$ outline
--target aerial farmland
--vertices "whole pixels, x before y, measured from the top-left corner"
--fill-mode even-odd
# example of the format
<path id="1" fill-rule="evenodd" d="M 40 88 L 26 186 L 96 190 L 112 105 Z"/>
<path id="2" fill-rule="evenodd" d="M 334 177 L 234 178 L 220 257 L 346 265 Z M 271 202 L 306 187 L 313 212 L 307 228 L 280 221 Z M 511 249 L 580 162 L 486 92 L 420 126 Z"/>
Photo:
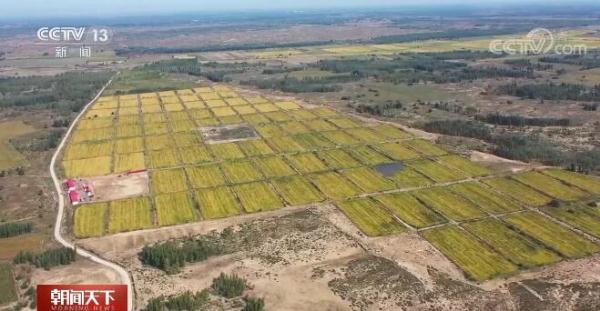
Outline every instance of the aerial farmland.
<path id="1" fill-rule="evenodd" d="M 412 131 L 389 124 L 348 115 L 323 106 L 306 105 L 292 100 L 273 99 L 220 84 L 187 89 L 101 97 L 85 112 L 70 139 L 62 160 L 64 177 L 104 182 L 96 188 L 126 186 L 133 175 L 147 187 L 132 187 L 134 192 L 120 191 L 94 199 L 93 203 L 78 205 L 73 214 L 73 235 L 80 239 L 105 236 L 118 233 L 236 217 L 290 208 L 334 205 L 367 239 L 415 232 L 433 246 L 464 272 L 466 278 L 479 282 L 502 276 L 510 276 L 529 268 L 554 264 L 562 260 L 585 257 L 600 251 L 596 240 L 600 233 L 600 215 L 592 203 L 600 194 L 600 179 L 557 169 L 528 169 L 516 172 L 494 169 L 448 151 Z"/>

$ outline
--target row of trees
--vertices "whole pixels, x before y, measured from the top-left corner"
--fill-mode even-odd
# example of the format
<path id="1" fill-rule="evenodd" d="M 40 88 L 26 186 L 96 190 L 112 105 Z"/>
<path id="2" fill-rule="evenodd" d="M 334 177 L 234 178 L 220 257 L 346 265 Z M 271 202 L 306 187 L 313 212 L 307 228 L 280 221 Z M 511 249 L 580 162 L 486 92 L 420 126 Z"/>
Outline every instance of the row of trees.
<path id="1" fill-rule="evenodd" d="M 24 234 L 31 232 L 33 228 L 33 224 L 29 222 L 24 222 L 22 223 L 10 223 L 0 224 L 0 238 L 5 238 L 19 235 Z"/>
<path id="2" fill-rule="evenodd" d="M 485 140 L 489 140 L 492 136 L 492 132 L 489 126 L 481 122 L 470 120 L 439 120 L 427 122 L 423 125 L 423 129 L 429 132 L 437 133 L 454 136 L 470 137 Z"/>
<path id="3" fill-rule="evenodd" d="M 546 56 L 539 59 L 540 62 L 551 63 L 559 63 L 566 64 L 577 65 L 581 66 L 583 70 L 589 69 L 596 68 L 600 67 L 600 53 L 592 51 L 588 52 L 590 53 L 580 54 L 560 55 Z"/>
<path id="4" fill-rule="evenodd" d="M 28 251 L 20 251 L 14 259 L 14 263 L 17 264 L 29 263 L 34 265 L 39 268 L 41 267 L 48 270 L 52 267 L 60 265 L 67 265 L 76 260 L 76 253 L 74 249 L 65 247 L 60 248 L 47 250 L 39 254 L 35 254 Z"/>
<path id="5" fill-rule="evenodd" d="M 513 83 L 502 85 L 497 88 L 498 93 L 532 99 L 561 100 L 592 101 L 600 101 L 600 84 L 593 87 L 589 87 L 584 85 L 563 83 L 557 84 L 553 83 L 535 84 L 518 84 L 514 81 Z"/>
<path id="6" fill-rule="evenodd" d="M 336 83 L 340 83 L 359 80 L 357 77 L 336 75 L 336 76 L 317 78 L 307 78 L 299 79 L 291 77 L 268 79 L 264 79 L 260 80 L 256 79 L 241 81 L 240 83 L 244 85 L 252 85 L 262 89 L 273 89 L 285 92 L 297 93 L 314 92 L 331 92 L 338 91 L 342 88 Z"/>
<path id="7" fill-rule="evenodd" d="M 205 260 L 211 256 L 222 253 L 220 246 L 202 239 L 189 239 L 181 242 L 177 241 L 169 241 L 150 246 L 145 246 L 139 255 L 140 260 L 145 264 L 158 268 L 170 274 L 176 273 L 184 266 L 186 262 L 197 262 Z"/>
<path id="8" fill-rule="evenodd" d="M 570 126 L 572 121 L 568 118 L 561 118 L 539 117 L 527 117 L 511 114 L 510 115 L 498 113 L 489 113 L 485 115 L 477 115 L 476 118 L 481 121 L 492 124 L 512 126 Z"/>
<path id="9" fill-rule="evenodd" d="M 207 290 L 203 290 L 194 294 L 194 293 L 187 291 L 181 294 L 173 296 L 167 297 L 161 296 L 156 298 L 150 299 L 145 309 L 147 311 L 155 311 L 178 310 L 201 310 L 209 301 L 209 293 Z"/>

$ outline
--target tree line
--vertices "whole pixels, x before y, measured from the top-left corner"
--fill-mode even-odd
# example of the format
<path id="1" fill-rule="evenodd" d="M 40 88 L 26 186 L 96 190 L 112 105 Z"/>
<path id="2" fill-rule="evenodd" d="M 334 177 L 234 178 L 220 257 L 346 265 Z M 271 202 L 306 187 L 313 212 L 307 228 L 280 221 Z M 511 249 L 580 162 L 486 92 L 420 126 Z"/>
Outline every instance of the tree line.
<path id="1" fill-rule="evenodd" d="M 37 254 L 27 251 L 23 251 L 19 252 L 13 260 L 15 264 L 19 264 L 28 263 L 33 265 L 37 267 L 41 267 L 48 270 L 52 267 L 63 265 L 67 265 L 76 260 L 76 253 L 74 249 L 66 247 L 59 248 L 47 250 L 41 253 Z"/>
<path id="2" fill-rule="evenodd" d="M 571 125 L 571 120 L 568 118 L 535 117 L 528 117 L 511 114 L 504 114 L 496 112 L 497 113 L 489 113 L 485 115 L 477 115 L 476 119 L 487 123 L 500 125 L 511 126 L 516 126 L 520 127 L 525 126 L 562 126 L 566 127 Z"/>
<path id="3" fill-rule="evenodd" d="M 140 253 L 139 257 L 142 263 L 155 267 L 171 274 L 176 273 L 187 263 L 203 261 L 207 259 L 208 257 L 222 253 L 221 247 L 216 244 L 200 238 L 196 239 L 189 239 L 182 241 L 169 241 L 149 246 L 145 246 Z"/>
<path id="4" fill-rule="evenodd" d="M 551 83 L 535 84 L 518 84 L 514 81 L 513 83 L 502 85 L 497 88 L 497 93 L 531 99 L 552 100 L 564 100 L 587 101 L 600 101 L 600 84 L 592 87 L 584 86 L 586 85 L 563 83 L 557 84 L 550 82 Z"/>
<path id="5" fill-rule="evenodd" d="M 0 238 L 6 238 L 10 237 L 24 234 L 29 233 L 31 232 L 33 228 L 33 224 L 29 222 L 25 222 L 21 223 L 10 223 L 0 224 Z"/>

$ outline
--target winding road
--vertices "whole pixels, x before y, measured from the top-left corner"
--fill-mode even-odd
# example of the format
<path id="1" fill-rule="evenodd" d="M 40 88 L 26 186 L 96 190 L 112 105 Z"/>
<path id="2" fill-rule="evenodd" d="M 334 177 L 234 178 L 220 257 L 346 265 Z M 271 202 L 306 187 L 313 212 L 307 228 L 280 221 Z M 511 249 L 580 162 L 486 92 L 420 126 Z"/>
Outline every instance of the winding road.
<path id="1" fill-rule="evenodd" d="M 128 295 L 128 310 L 133 310 L 134 293 L 132 281 L 128 272 L 124 268 L 119 265 L 104 259 L 92 253 L 80 248 L 76 248 L 74 244 L 62 237 L 61 232 L 62 219 L 64 214 L 65 198 L 62 193 L 61 181 L 57 176 L 55 169 L 55 165 L 58 157 L 75 126 L 79 120 L 88 109 L 100 96 L 106 88 L 111 84 L 112 79 L 107 82 L 107 83 L 89 103 L 87 103 L 71 124 L 68 129 L 57 148 L 51 160 L 49 169 L 58 197 L 58 210 L 54 230 L 54 237 L 58 242 L 64 246 L 76 249 L 77 254 L 90 260 L 107 267 L 117 272 L 120 276 L 123 284 L 127 285 Z"/>

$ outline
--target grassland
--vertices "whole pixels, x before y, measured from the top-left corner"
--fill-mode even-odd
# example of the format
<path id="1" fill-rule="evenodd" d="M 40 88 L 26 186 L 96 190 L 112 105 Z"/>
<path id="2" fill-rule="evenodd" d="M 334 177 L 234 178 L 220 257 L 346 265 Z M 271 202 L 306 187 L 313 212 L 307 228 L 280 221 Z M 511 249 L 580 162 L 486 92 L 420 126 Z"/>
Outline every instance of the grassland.
<path id="1" fill-rule="evenodd" d="M 178 193 L 173 193 L 155 196 L 156 217 L 159 226 L 178 224 L 194 221 L 198 219 L 198 214 L 192 197 L 186 192 L 176 192 Z"/>
<path id="2" fill-rule="evenodd" d="M 578 200 L 585 198 L 588 194 L 574 187 L 569 186 L 556 179 L 535 171 L 527 172 L 513 175 L 512 178 L 517 180 L 541 192 L 558 199 L 568 201 Z"/>
<path id="3" fill-rule="evenodd" d="M 441 188 L 431 188 L 412 192 L 416 197 L 430 207 L 449 218 L 456 221 L 461 221 L 478 218 L 486 216 L 478 207 L 469 201 L 445 188 Z"/>
<path id="4" fill-rule="evenodd" d="M 197 201 L 199 202 L 201 215 L 205 219 L 212 219 L 228 217 L 240 214 L 241 212 L 241 208 L 230 188 L 226 187 L 216 187 L 218 188 L 202 189 L 195 192 Z"/>
<path id="5" fill-rule="evenodd" d="M 503 193 L 511 197 L 521 203 L 525 205 L 538 206 L 542 206 L 547 204 L 551 202 L 552 198 L 547 196 L 516 181 L 512 180 L 508 178 L 494 178 L 483 181 L 490 186 L 495 190 Z"/>
<path id="6" fill-rule="evenodd" d="M 18 298 L 15 281 L 14 280 L 13 270 L 11 265 L 7 263 L 0 262 L 0 306 L 17 300 Z"/>
<path id="7" fill-rule="evenodd" d="M 388 208 L 396 216 L 409 225 L 415 228 L 423 228 L 439 224 L 446 222 L 446 219 L 434 211 L 428 208 L 415 198 L 415 197 L 408 193 L 394 193 L 392 194 L 388 194 L 376 196 L 374 198 Z"/>
<path id="8" fill-rule="evenodd" d="M 111 202 L 109 208 L 108 232 L 113 233 L 143 229 L 152 227 L 153 225 L 150 199 L 146 197 L 141 197 L 135 198 L 114 201 Z"/>
<path id="9" fill-rule="evenodd" d="M 107 203 L 94 203 L 84 205 L 76 209 L 74 217 L 75 219 L 74 233 L 76 237 L 81 238 L 102 236 L 105 232 L 106 223 L 107 219 L 108 205 Z"/>
<path id="10" fill-rule="evenodd" d="M 515 273 L 519 268 L 497 253 L 490 249 L 484 244 L 468 233 L 455 226 L 445 226 L 445 227 L 428 230 L 422 233 L 424 237 L 465 272 L 468 277 L 476 281 L 481 281 L 493 278 L 497 276 Z"/>
<path id="11" fill-rule="evenodd" d="M 568 258 L 579 258 L 599 251 L 600 249 L 597 245 L 539 214 L 532 212 L 523 212 L 525 213 L 513 214 L 505 217 L 504 220 L 512 225 L 522 232 L 540 241 L 547 246 L 561 255 Z"/>
<path id="12" fill-rule="evenodd" d="M 311 184 L 304 178 L 300 176 L 292 176 L 273 180 L 273 185 L 289 205 L 302 205 L 320 202 L 326 198 Z"/>
<path id="13" fill-rule="evenodd" d="M 355 199 L 357 200 L 346 201 L 338 204 L 340 208 L 355 225 L 368 236 L 377 236 L 401 233 L 407 229 L 394 219 L 393 216 L 378 203 L 370 198 Z"/>
<path id="14" fill-rule="evenodd" d="M 478 221 L 466 223 L 462 225 L 465 229 L 490 245 L 499 253 L 520 267 L 530 267 L 549 264 L 559 261 L 561 257 L 530 238 L 512 230 L 500 221 L 493 219 L 486 219 Z"/>

